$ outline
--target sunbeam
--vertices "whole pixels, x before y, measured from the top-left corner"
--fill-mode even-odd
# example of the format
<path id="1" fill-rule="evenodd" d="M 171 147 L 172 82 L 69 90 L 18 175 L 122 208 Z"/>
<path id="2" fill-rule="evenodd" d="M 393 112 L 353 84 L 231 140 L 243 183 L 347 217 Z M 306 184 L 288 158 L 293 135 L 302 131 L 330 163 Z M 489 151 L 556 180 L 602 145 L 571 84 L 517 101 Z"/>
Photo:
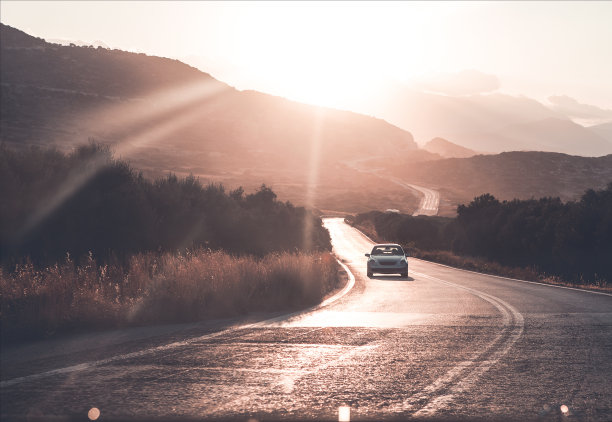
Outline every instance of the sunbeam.
<path id="1" fill-rule="evenodd" d="M 110 122 L 119 127 L 128 128 L 126 136 L 118 139 L 113 151 L 119 156 L 129 157 L 144 146 L 159 140 L 174 133 L 198 120 L 206 110 L 225 93 L 231 92 L 229 87 L 216 81 L 187 84 L 152 95 L 136 103 L 121 104 L 101 110 L 84 118 L 103 125 Z M 51 214 L 76 193 L 109 162 L 105 159 L 99 157 L 78 172 L 70 174 L 66 179 L 28 219 L 17 235 L 17 240 L 23 239 L 34 229 L 47 219 Z"/>
<path id="2" fill-rule="evenodd" d="M 325 109 L 318 107 L 315 110 L 312 132 L 311 144 L 308 171 L 308 176 L 306 188 L 305 203 L 306 208 L 310 208 L 314 207 L 317 193 L 319 174 L 321 143 L 322 143 L 321 134 Z M 303 237 L 305 250 L 310 250 L 313 244 L 312 233 L 312 221 L 308 218 L 304 218 L 304 233 Z"/>
<path id="3" fill-rule="evenodd" d="M 215 80 L 211 79 L 205 81 L 199 80 L 195 82 L 182 83 L 167 89 L 147 95 L 143 97 L 118 104 L 115 102 L 111 105 L 77 117 L 93 124 L 95 128 L 101 131 L 108 131 L 108 126 L 119 128 L 125 131 L 135 130 L 140 125 L 147 124 L 156 120 L 191 107 L 216 96 L 223 92 L 234 92 L 233 88 Z"/>
<path id="4" fill-rule="evenodd" d="M 77 171 L 71 173 L 61 185 L 44 201 L 40 201 L 40 207 L 35 210 L 27 219 L 22 229 L 18 231 L 15 240 L 18 242 L 25 238 L 28 234 L 43 222 L 57 209 L 77 192 L 109 162 L 107 157 L 96 155 L 94 159 L 89 162 L 88 165 L 81 168 Z"/>

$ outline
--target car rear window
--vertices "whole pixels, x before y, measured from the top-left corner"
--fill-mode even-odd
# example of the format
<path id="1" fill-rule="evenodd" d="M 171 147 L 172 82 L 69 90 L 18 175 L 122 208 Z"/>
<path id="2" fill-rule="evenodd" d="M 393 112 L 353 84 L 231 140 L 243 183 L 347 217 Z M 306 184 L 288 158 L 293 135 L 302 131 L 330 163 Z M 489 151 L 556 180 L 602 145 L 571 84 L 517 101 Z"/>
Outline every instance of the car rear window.
<path id="1" fill-rule="evenodd" d="M 404 255 L 404 253 L 401 247 L 397 246 L 388 246 L 384 247 L 376 246 L 378 247 L 374 247 L 371 253 L 373 255 Z"/>

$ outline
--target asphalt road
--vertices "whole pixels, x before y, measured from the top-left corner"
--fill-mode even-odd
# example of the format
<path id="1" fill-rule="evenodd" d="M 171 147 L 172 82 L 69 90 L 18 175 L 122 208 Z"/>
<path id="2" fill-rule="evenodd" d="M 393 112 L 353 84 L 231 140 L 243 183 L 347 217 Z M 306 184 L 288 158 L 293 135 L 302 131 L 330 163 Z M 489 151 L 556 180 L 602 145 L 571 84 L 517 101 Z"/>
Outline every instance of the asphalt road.
<path id="1" fill-rule="evenodd" d="M 415 193 L 420 197 L 419 207 L 413 212 L 413 216 L 424 215 L 433 216 L 439 213 L 440 195 L 438 191 L 423 186 L 407 183 L 399 178 L 386 175 L 381 172 L 382 169 L 364 169 L 359 166 L 361 162 L 370 160 L 373 158 L 382 158 L 382 156 L 377 157 L 371 157 L 364 159 L 359 159 L 345 162 L 346 165 L 359 172 L 373 174 L 381 178 L 392 182 Z"/>
<path id="2" fill-rule="evenodd" d="M 432 189 L 417 185 L 407 183 L 396 177 L 388 177 L 392 182 L 398 185 L 417 192 L 421 195 L 421 198 L 418 209 L 414 211 L 413 216 L 421 215 L 427 215 L 432 216 L 437 215 L 439 211 L 440 195 L 438 191 Z"/>
<path id="3" fill-rule="evenodd" d="M 354 280 L 318 309 L 291 316 L 260 316 L 256 322 L 230 321 L 135 330 L 2 351 L 1 400 L 2 420 L 22 416 L 70 416 L 85 420 L 92 407 L 100 410 L 100 420 L 115 418 L 164 419 L 169 417 L 255 419 L 276 418 L 338 420 L 339 415 L 353 419 L 466 418 L 529 420 L 612 420 L 612 296 L 505 279 L 458 270 L 409 258 L 409 277 L 365 277 L 365 254 L 373 243 L 339 219 L 325 219 L 336 252 L 354 275 Z"/>

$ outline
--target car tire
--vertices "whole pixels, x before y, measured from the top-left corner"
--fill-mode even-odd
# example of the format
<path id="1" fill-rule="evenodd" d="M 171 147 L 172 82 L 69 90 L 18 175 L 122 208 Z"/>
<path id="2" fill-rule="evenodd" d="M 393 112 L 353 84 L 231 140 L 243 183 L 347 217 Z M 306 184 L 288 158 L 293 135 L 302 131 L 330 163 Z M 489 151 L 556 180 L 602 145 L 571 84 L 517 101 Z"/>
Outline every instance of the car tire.
<path id="1" fill-rule="evenodd" d="M 367 276 L 368 278 L 372 278 L 373 276 L 373 272 L 369 271 L 367 271 Z"/>
<path id="2" fill-rule="evenodd" d="M 401 277 L 408 277 L 408 272 L 406 271 L 407 272 L 403 272 L 399 275 L 401 275 Z"/>

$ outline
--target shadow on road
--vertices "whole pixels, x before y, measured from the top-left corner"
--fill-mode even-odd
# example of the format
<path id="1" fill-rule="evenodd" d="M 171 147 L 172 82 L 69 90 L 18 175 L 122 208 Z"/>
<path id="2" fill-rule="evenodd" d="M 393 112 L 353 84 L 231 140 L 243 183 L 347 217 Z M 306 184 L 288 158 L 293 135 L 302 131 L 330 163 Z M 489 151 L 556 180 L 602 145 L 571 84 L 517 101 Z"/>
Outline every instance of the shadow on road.
<path id="1" fill-rule="evenodd" d="M 398 281 L 414 281 L 414 278 L 410 277 L 411 276 L 406 277 L 398 276 L 389 276 L 375 275 L 368 278 L 373 279 L 379 280 Z"/>

